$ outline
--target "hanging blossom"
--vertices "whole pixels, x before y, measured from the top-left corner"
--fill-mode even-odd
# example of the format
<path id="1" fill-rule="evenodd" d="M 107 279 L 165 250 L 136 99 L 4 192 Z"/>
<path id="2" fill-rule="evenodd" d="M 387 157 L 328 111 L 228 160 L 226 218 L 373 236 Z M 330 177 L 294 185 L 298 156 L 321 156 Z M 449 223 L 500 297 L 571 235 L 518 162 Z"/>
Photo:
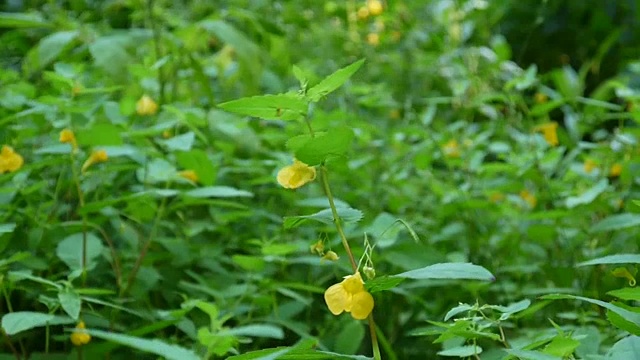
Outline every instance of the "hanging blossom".
<path id="1" fill-rule="evenodd" d="M 60 132 L 59 139 L 60 143 L 67 143 L 71 144 L 73 150 L 76 151 L 78 148 L 77 142 L 75 136 L 75 135 L 72 130 L 68 129 L 65 129 Z"/>
<path id="2" fill-rule="evenodd" d="M 289 189 L 296 189 L 312 181 L 316 178 L 316 169 L 298 160 L 294 160 L 293 164 L 285 167 L 280 170 L 277 175 L 277 181 L 282 186 Z"/>
<path id="3" fill-rule="evenodd" d="M 548 144 L 552 146 L 558 146 L 559 142 L 557 134 L 558 123 L 554 122 L 550 122 L 539 125 L 534 128 L 534 131 L 542 132 L 542 134 Z"/>
<path id="4" fill-rule="evenodd" d="M 23 157 L 19 154 L 15 152 L 13 148 L 7 145 L 3 145 L 0 151 L 0 174 L 7 172 L 14 172 L 18 170 L 24 165 L 24 161 Z"/>
<path id="5" fill-rule="evenodd" d="M 85 332 L 81 331 L 75 331 L 71 334 L 70 338 L 71 342 L 76 346 L 81 346 L 86 344 L 89 343 L 91 339 L 91 335 Z M 86 329 L 84 321 L 80 321 L 76 326 L 75 328 L 78 329 L 82 330 Z"/>
<path id="6" fill-rule="evenodd" d="M 366 319 L 374 308 L 374 300 L 371 294 L 364 289 L 364 282 L 359 272 L 357 272 L 353 275 L 346 276 L 342 282 L 331 286 L 325 291 L 324 295 L 325 301 L 332 314 L 338 315 L 344 312 L 349 312 L 354 319 L 359 320 Z"/>
<path id="7" fill-rule="evenodd" d="M 153 115 L 157 113 L 158 107 L 157 103 L 149 96 L 145 94 L 137 101 L 136 106 L 136 110 L 137 114 L 142 116 L 149 115 Z"/>
<path id="8" fill-rule="evenodd" d="M 82 167 L 82 172 L 85 172 L 88 168 L 94 164 L 107 161 L 108 160 L 108 156 L 105 150 L 97 150 L 92 152 L 92 153 L 89 157 L 84 163 Z"/>

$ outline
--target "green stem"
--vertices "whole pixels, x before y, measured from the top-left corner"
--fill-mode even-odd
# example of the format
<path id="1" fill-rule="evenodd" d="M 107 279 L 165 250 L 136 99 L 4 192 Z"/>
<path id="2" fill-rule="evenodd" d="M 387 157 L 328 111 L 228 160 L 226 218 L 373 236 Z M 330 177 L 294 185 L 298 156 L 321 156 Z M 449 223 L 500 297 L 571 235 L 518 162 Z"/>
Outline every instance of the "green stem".
<path id="1" fill-rule="evenodd" d="M 155 0 L 147 0 L 147 11 L 148 21 L 152 30 L 154 44 L 155 50 L 155 54 L 156 62 L 160 60 L 162 56 L 161 39 L 161 33 L 157 23 L 153 12 Z M 159 103 L 161 104 L 165 103 L 165 85 L 164 72 L 161 65 L 157 70 L 158 72 L 157 76 L 157 80 L 159 85 Z"/>

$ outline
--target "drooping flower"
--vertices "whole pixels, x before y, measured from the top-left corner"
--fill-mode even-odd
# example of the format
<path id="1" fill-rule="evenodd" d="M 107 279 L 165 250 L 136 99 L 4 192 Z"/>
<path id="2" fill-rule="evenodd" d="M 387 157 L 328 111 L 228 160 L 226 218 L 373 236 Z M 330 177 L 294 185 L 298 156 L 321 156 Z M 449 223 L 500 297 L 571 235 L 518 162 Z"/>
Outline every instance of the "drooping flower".
<path id="1" fill-rule="evenodd" d="M 442 150 L 443 150 L 445 156 L 451 158 L 459 158 L 461 155 L 460 148 L 458 143 L 456 139 L 452 139 L 442 146 Z"/>
<path id="2" fill-rule="evenodd" d="M 590 159 L 585 160 L 583 167 L 585 172 L 585 173 L 589 174 L 590 173 L 595 169 L 597 168 L 597 164 L 594 160 Z"/>
<path id="3" fill-rule="evenodd" d="M 157 113 L 158 107 L 157 103 L 149 96 L 145 94 L 140 98 L 136 104 L 136 113 L 143 116 L 148 115 L 153 115 Z"/>
<path id="4" fill-rule="evenodd" d="M 522 190 L 520 193 L 520 197 L 528 204 L 530 208 L 534 208 L 537 204 L 537 198 L 527 190 Z"/>
<path id="5" fill-rule="evenodd" d="M 329 250 L 331 251 L 327 251 L 321 258 L 321 260 L 335 261 L 339 259 L 339 257 L 336 252 Z"/>
<path id="6" fill-rule="evenodd" d="M 90 342 L 92 336 L 85 332 L 79 331 L 75 331 L 71 334 L 70 338 L 71 342 L 76 346 L 81 346 L 86 344 Z M 84 322 L 80 321 L 76 326 L 75 328 L 78 329 L 82 330 L 86 328 Z"/>
<path id="7" fill-rule="evenodd" d="M 280 170 L 277 175 L 277 181 L 282 186 L 289 189 L 296 189 L 315 179 L 316 175 L 316 169 L 298 160 L 294 160 L 293 164 L 285 167 Z"/>
<path id="8" fill-rule="evenodd" d="M 557 132 L 558 123 L 554 122 L 550 122 L 539 125 L 534 128 L 534 131 L 538 131 L 542 133 L 547 143 L 552 146 L 557 146 L 559 143 Z"/>
<path id="9" fill-rule="evenodd" d="M 192 170 L 184 170 L 179 172 L 178 171 L 178 175 L 194 183 L 197 183 L 199 180 L 198 176 L 196 172 Z"/>
<path id="10" fill-rule="evenodd" d="M 370 15 L 375 16 L 380 15 L 383 11 L 383 6 L 381 1 L 379 0 L 368 0 L 367 3 L 367 8 L 369 12 Z"/>
<path id="11" fill-rule="evenodd" d="M 74 134 L 72 130 L 68 129 L 65 129 L 60 132 L 59 141 L 62 143 L 67 143 L 71 144 L 72 148 L 74 151 L 78 148 L 76 139 Z"/>
<path id="12" fill-rule="evenodd" d="M 371 294 L 364 289 L 364 282 L 359 272 L 357 272 L 353 275 L 346 276 L 342 282 L 331 286 L 325 291 L 324 295 L 325 301 L 332 314 L 338 315 L 344 312 L 349 312 L 354 319 L 361 320 L 367 318 L 373 309 L 374 305 L 374 300 Z"/>
<path id="13" fill-rule="evenodd" d="M 621 164 L 617 163 L 616 163 L 614 164 L 613 164 L 610 170 L 610 174 L 609 172 L 610 177 L 619 177 L 622 172 L 623 168 Z"/>
<path id="14" fill-rule="evenodd" d="M 93 151 L 89 157 L 84 163 L 82 167 L 82 172 L 85 172 L 88 168 L 94 164 L 107 161 L 108 160 L 108 156 L 105 150 L 95 150 L 97 151 Z"/>
<path id="15" fill-rule="evenodd" d="M 7 145 L 3 145 L 0 151 L 0 174 L 7 172 L 14 172 L 21 168 L 24 163 L 23 157 L 19 154 L 15 152 L 13 148 Z"/>
<path id="16" fill-rule="evenodd" d="M 316 241 L 314 244 L 310 245 L 310 252 L 313 253 L 317 253 L 318 255 L 322 255 L 324 252 L 324 244 L 323 240 L 319 239 L 321 240 Z"/>

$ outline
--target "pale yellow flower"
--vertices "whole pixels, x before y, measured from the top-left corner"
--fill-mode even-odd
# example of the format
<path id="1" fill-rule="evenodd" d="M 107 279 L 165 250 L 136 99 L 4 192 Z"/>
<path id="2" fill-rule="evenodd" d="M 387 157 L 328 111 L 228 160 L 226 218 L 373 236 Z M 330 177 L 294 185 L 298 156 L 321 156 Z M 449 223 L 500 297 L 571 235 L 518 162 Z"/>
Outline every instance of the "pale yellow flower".
<path id="1" fill-rule="evenodd" d="M 107 161 L 108 160 L 108 156 L 105 150 L 96 150 L 98 151 L 93 151 L 91 155 L 89 157 L 84 163 L 82 167 L 82 172 L 85 172 L 88 168 L 94 164 Z"/>
<path id="2" fill-rule="evenodd" d="M 557 146 L 559 143 L 557 132 L 558 124 L 555 122 L 546 123 L 536 126 L 533 131 L 540 131 L 549 145 L 553 146 Z"/>
<path id="3" fill-rule="evenodd" d="M 362 7 L 358 9 L 357 14 L 358 19 L 364 20 L 364 19 L 368 18 L 369 14 L 369 10 L 365 7 Z"/>
<path id="4" fill-rule="evenodd" d="M 143 116 L 148 115 L 153 115 L 157 113 L 158 107 L 157 103 L 153 99 L 147 95 L 143 95 L 136 104 L 136 113 Z"/>
<path id="5" fill-rule="evenodd" d="M 370 15 L 375 16 L 380 15 L 383 11 L 383 5 L 381 1 L 377 0 L 368 0 L 367 3 L 367 7 Z"/>
<path id="6" fill-rule="evenodd" d="M 325 291 L 324 295 L 325 301 L 332 314 L 338 315 L 344 312 L 349 312 L 353 318 L 359 320 L 366 319 L 374 308 L 374 300 L 371 294 L 364 289 L 364 282 L 359 272 L 357 272 L 353 275 L 346 276 L 342 282 L 331 286 Z"/>
<path id="7" fill-rule="evenodd" d="M 585 172 L 588 174 L 592 172 L 593 170 L 597 168 L 597 164 L 594 160 L 590 159 L 587 159 L 584 163 L 583 167 Z"/>
<path id="8" fill-rule="evenodd" d="M 72 130 L 68 129 L 65 129 L 60 132 L 59 139 L 60 143 L 67 143 L 71 144 L 73 150 L 75 150 L 78 148 L 76 139 L 74 134 Z"/>
<path id="9" fill-rule="evenodd" d="M 296 189 L 315 179 L 316 175 L 316 169 L 307 165 L 299 160 L 294 160 L 293 164 L 285 167 L 280 170 L 277 175 L 277 181 L 282 186 L 289 189 Z"/>
<path id="10" fill-rule="evenodd" d="M 0 174 L 7 172 L 14 172 L 18 170 L 23 166 L 24 162 L 23 157 L 19 154 L 15 152 L 13 148 L 7 145 L 3 145 L 0 151 Z"/>
<path id="11" fill-rule="evenodd" d="M 197 183 L 199 180 L 198 176 L 196 172 L 192 170 L 184 170 L 179 172 L 178 171 L 178 175 L 192 182 Z"/>
<path id="12" fill-rule="evenodd" d="M 380 37 L 379 34 L 375 33 L 369 33 L 367 36 L 367 43 L 370 45 L 375 46 L 379 45 L 380 41 Z"/>
<path id="13" fill-rule="evenodd" d="M 333 251 L 328 251 L 322 256 L 321 260 L 335 261 L 339 259 L 339 256 Z"/>
<path id="14" fill-rule="evenodd" d="M 453 158 L 459 158 L 461 155 L 460 148 L 458 142 L 454 139 L 449 140 L 446 144 L 442 146 L 442 149 L 446 157 Z"/>
<path id="15" fill-rule="evenodd" d="M 76 346 L 81 346 L 86 344 L 90 342 L 91 338 L 91 336 L 87 333 L 79 331 L 75 331 L 71 334 L 70 338 L 71 342 Z M 75 328 L 78 329 L 85 329 L 85 323 L 81 320 L 76 326 Z"/>
<path id="16" fill-rule="evenodd" d="M 522 190 L 520 193 L 520 197 L 528 204 L 530 208 L 535 208 L 537 204 L 537 198 L 527 190 Z"/>

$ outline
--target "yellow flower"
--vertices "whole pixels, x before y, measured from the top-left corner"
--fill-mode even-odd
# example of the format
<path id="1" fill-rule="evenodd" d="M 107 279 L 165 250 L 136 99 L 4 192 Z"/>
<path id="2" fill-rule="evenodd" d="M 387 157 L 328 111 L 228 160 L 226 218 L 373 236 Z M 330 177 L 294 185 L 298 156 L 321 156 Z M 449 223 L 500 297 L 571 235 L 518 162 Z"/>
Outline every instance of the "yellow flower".
<path id="1" fill-rule="evenodd" d="M 459 158 L 461 154 L 460 151 L 458 142 L 454 139 L 452 139 L 446 143 L 442 148 L 446 157 L 453 158 Z"/>
<path id="2" fill-rule="evenodd" d="M 70 338 L 71 342 L 76 346 L 81 346 L 86 344 L 90 342 L 91 338 L 91 336 L 87 333 L 78 331 L 74 331 L 71 335 Z M 76 325 L 75 329 L 85 329 L 85 324 L 82 320 Z"/>
<path id="3" fill-rule="evenodd" d="M 535 207 L 537 204 L 537 198 L 527 190 L 523 190 L 520 192 L 520 196 L 531 208 L 535 208 Z"/>
<path id="4" fill-rule="evenodd" d="M 153 115 L 158 111 L 158 106 L 156 102 L 152 98 L 147 95 L 143 95 L 136 104 L 136 112 L 140 115 L 144 116 L 145 115 Z"/>
<path id="5" fill-rule="evenodd" d="M 383 11 L 383 6 L 381 1 L 377 0 L 368 0 L 367 3 L 367 7 L 369 12 L 372 16 L 376 16 L 381 14 Z"/>
<path id="6" fill-rule="evenodd" d="M 199 179 L 197 174 L 195 171 L 191 170 L 184 170 L 179 172 L 178 171 L 178 175 L 192 182 L 197 183 Z"/>
<path id="7" fill-rule="evenodd" d="M 546 103 L 548 99 L 548 97 L 547 95 L 543 93 L 537 92 L 534 96 L 534 101 L 539 104 Z"/>
<path id="8" fill-rule="evenodd" d="M 494 203 L 497 203 L 501 201 L 505 198 L 505 195 L 500 192 L 495 191 L 497 192 L 492 192 L 489 196 L 489 200 Z"/>
<path id="9" fill-rule="evenodd" d="M 366 7 L 362 7 L 358 9 L 357 14 L 358 19 L 364 20 L 365 19 L 369 16 L 369 11 Z"/>
<path id="10" fill-rule="evenodd" d="M 559 144 L 557 133 L 557 129 L 558 125 L 556 122 L 548 122 L 550 123 L 541 124 L 534 128 L 534 131 L 540 131 L 543 135 L 548 144 L 552 146 L 555 146 Z"/>
<path id="11" fill-rule="evenodd" d="M 60 132 L 59 141 L 62 143 L 70 143 L 72 147 L 73 150 L 76 150 L 78 148 L 76 139 L 74 133 L 69 129 L 65 129 Z"/>
<path id="12" fill-rule="evenodd" d="M 289 189 L 296 189 L 315 179 L 316 175 L 316 169 L 307 165 L 299 160 L 294 160 L 293 164 L 285 167 L 280 170 L 277 175 L 277 181 L 282 186 Z"/>
<path id="13" fill-rule="evenodd" d="M 367 318 L 373 309 L 374 305 L 374 300 L 370 293 L 367 292 L 364 287 L 364 282 L 359 272 L 357 272 L 353 275 L 346 276 L 342 282 L 331 286 L 325 291 L 324 295 L 325 301 L 332 314 L 338 315 L 344 312 L 349 312 L 354 319 L 361 320 Z"/>
<path id="14" fill-rule="evenodd" d="M 584 163 L 583 167 L 585 172 L 588 174 L 592 172 L 593 170 L 597 168 L 597 165 L 595 161 L 591 159 L 587 159 Z"/>
<path id="15" fill-rule="evenodd" d="M 610 170 L 610 177 L 619 177 L 622 172 L 623 168 L 621 164 L 617 163 L 616 163 L 614 164 L 613 164 Z"/>
<path id="16" fill-rule="evenodd" d="M 91 155 L 89 157 L 84 163 L 82 167 L 82 172 L 85 172 L 88 168 L 94 164 L 107 161 L 108 160 L 108 156 L 105 150 L 96 150 L 98 151 L 93 151 Z"/>
<path id="17" fill-rule="evenodd" d="M 328 251 L 322 256 L 321 260 L 335 261 L 339 259 L 339 256 L 333 251 Z"/>
<path id="18" fill-rule="evenodd" d="M 15 152 L 11 146 L 3 145 L 0 151 L 0 174 L 7 172 L 14 172 L 21 168 L 24 163 L 22 156 Z"/>
<path id="19" fill-rule="evenodd" d="M 318 241 L 311 245 L 310 248 L 310 252 L 315 253 L 319 254 L 317 255 L 322 255 L 324 251 L 324 243 L 322 240 L 318 240 Z"/>
<path id="20" fill-rule="evenodd" d="M 380 41 L 380 39 L 379 34 L 375 33 L 369 33 L 367 36 L 367 43 L 373 46 L 375 46 L 379 45 Z"/>

